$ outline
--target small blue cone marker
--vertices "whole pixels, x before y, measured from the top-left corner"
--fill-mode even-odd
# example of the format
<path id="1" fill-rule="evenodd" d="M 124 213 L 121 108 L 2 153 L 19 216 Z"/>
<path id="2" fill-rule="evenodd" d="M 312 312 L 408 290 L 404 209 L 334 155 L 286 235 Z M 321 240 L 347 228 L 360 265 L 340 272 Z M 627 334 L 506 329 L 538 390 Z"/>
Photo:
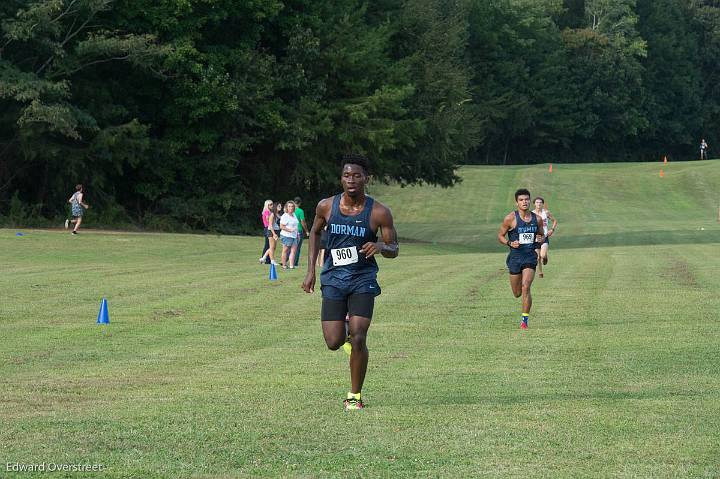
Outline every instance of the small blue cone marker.
<path id="1" fill-rule="evenodd" d="M 109 316 L 107 303 L 106 298 L 103 298 L 101 304 L 99 314 L 98 312 L 97 324 L 109 324 Z"/>
<path id="2" fill-rule="evenodd" d="M 18 232 L 17 231 L 16 236 L 24 236 L 24 233 L 20 232 Z"/>
<path id="3" fill-rule="evenodd" d="M 278 279 L 277 274 L 276 268 L 275 264 L 273 264 L 271 263 L 270 267 L 269 280 L 273 281 Z"/>

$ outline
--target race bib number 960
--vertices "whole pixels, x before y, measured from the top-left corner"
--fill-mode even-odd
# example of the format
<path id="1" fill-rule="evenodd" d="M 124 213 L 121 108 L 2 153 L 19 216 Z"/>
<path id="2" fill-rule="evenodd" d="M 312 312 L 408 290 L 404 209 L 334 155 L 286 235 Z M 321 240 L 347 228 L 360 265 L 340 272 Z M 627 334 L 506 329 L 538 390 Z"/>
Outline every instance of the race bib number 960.
<path id="1" fill-rule="evenodd" d="M 520 233 L 519 236 L 519 243 L 522 244 L 530 244 L 534 243 L 535 237 L 535 233 Z"/>
<path id="2" fill-rule="evenodd" d="M 358 261 L 358 254 L 357 247 L 353 246 L 352 247 L 333 249 L 331 249 L 331 253 L 334 266 L 342 266 L 357 263 Z"/>

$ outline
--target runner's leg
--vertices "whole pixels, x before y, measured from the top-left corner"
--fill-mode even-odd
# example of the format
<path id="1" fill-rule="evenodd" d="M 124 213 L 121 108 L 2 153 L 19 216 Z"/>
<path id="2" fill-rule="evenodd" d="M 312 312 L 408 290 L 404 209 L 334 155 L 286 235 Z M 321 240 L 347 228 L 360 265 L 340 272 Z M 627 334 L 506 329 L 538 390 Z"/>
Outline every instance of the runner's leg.
<path id="1" fill-rule="evenodd" d="M 535 251 L 538 258 L 537 271 L 540 278 L 544 277 L 543 276 L 543 274 L 542 265 L 543 265 L 542 260 L 542 246 L 540 249 L 536 249 Z"/>
<path id="2" fill-rule="evenodd" d="M 334 351 L 340 348 L 345 343 L 345 325 L 344 320 L 326 320 L 321 323 L 322 325 L 323 335 L 328 348 Z"/>
<path id="3" fill-rule="evenodd" d="M 513 294 L 516 298 L 520 297 L 522 293 L 522 274 L 510 274 L 510 283 Z"/>
<path id="4" fill-rule="evenodd" d="M 350 358 L 351 385 L 352 384 L 351 392 L 356 394 L 361 392 L 367 369 L 369 357 L 366 341 L 367 332 L 371 322 L 369 318 L 358 316 L 350 316 L 349 326 L 352 348 L 352 352 Z"/>
<path id="5" fill-rule="evenodd" d="M 526 268 L 522 270 L 521 279 L 522 309 L 524 314 L 529 314 L 532 306 L 531 286 L 535 275 L 535 270 L 531 268 Z"/>

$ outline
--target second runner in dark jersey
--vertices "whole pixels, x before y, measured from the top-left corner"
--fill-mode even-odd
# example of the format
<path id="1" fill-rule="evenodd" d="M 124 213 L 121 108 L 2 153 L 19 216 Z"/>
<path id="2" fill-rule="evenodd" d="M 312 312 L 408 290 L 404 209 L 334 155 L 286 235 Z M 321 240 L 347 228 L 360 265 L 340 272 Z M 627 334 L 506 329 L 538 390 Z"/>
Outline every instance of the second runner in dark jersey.
<path id="1" fill-rule="evenodd" d="M 515 211 L 516 227 L 508 231 L 508 242 L 520 241 L 519 247 L 511 249 L 508 255 L 506 262 L 511 274 L 518 274 L 525 267 L 535 268 L 537 264 L 537 255 L 535 251 L 540 245 L 535 242 L 538 226 L 537 216 L 531 212 L 531 218 L 530 222 L 523 221 L 518 211 Z"/>

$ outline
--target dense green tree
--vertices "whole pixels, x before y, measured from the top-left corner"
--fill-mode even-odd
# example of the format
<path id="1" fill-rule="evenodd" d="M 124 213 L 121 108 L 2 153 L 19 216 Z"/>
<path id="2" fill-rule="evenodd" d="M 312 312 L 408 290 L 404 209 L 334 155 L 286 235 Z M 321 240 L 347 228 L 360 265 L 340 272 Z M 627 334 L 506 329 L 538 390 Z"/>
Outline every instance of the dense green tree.
<path id="1" fill-rule="evenodd" d="M 407 184 L 423 182 L 446 186 L 456 183 L 455 166 L 461 162 L 512 163 L 654 159 L 667 153 L 677 158 L 694 158 L 701 135 L 713 145 L 720 144 L 720 4 L 715 0 L 384 0 L 374 2 L 297 0 L 8 0 L 0 3 L 0 215 L 21 222 L 58 218 L 76 181 L 86 183 L 96 224 L 132 223 L 153 228 L 190 228 L 221 231 L 250 231 L 257 228 L 257 209 L 265 198 L 284 200 L 301 193 L 307 204 L 337 190 L 338 158 L 347 151 L 363 152 L 372 158 L 375 177 Z"/>
<path id="2" fill-rule="evenodd" d="M 699 46 L 699 50 L 695 53 L 699 58 L 700 75 L 702 86 L 699 117 L 702 123 L 699 135 L 705 137 L 711 146 L 711 155 L 715 157 L 720 145 L 720 3 L 716 0 L 698 0 L 690 2 L 687 6 L 690 10 L 693 20 L 692 25 L 697 35 Z M 697 148 L 693 148 L 693 153 L 697 154 Z M 696 56 L 691 51 L 689 55 Z M 697 147 L 697 143 L 693 146 Z"/>
<path id="3" fill-rule="evenodd" d="M 562 29 L 568 28 L 572 29 L 577 28 L 583 28 L 585 25 L 585 0 L 563 0 L 563 10 L 557 17 L 557 24 Z"/>
<path id="4" fill-rule="evenodd" d="M 640 61 L 645 53 L 645 45 L 635 28 L 637 21 L 634 0 L 612 1 L 585 1 L 584 26 L 560 30 L 557 20 L 567 18 L 567 11 L 560 1 L 533 2 L 518 0 L 503 0 L 495 2 L 476 1 L 471 18 L 472 41 L 470 51 L 475 78 L 475 90 L 485 124 L 485 139 L 474 161 L 497 162 L 518 162 L 578 160 L 592 161 L 604 158 L 611 150 L 618 159 L 619 150 L 627 141 L 635 139 L 647 127 L 642 108 L 642 70 Z"/>
<path id="5" fill-rule="evenodd" d="M 400 14 L 393 43 L 395 47 L 395 56 L 392 60 L 400 63 L 413 83 L 413 96 L 407 101 L 409 117 L 420 120 L 412 125 L 420 133 L 409 141 L 399 142 L 384 158 L 391 178 L 404 183 L 433 178 L 437 184 L 450 187 L 457 179 L 454 171 L 457 164 L 466 160 L 467 152 L 479 143 L 481 120 L 470 90 L 471 71 L 466 62 L 466 51 L 469 35 L 467 18 L 469 7 L 468 3 L 449 0 L 409 0 Z"/>
<path id="6" fill-rule="evenodd" d="M 232 230 L 251 226 L 258 203 L 266 197 L 284 199 L 303 191 L 310 201 L 336 187 L 338 158 L 344 151 L 362 151 L 373 157 L 376 176 L 410 183 L 423 181 L 450 186 L 456 179 L 453 171 L 475 140 L 471 105 L 467 105 L 467 69 L 463 63 L 465 30 L 462 6 L 440 1 L 380 1 L 371 8 L 357 0 L 328 3 L 303 0 L 280 2 L 105 0 L 46 0 L 35 3 L 20 1 L 2 5 L 3 35 L 7 42 L 0 70 L 0 94 L 4 104 L 0 134 L 3 142 L 0 198 L 7 202 L 15 191 L 23 203 L 39 205 L 46 216 L 58 213 L 68 190 L 77 180 L 89 184 L 89 194 L 110 221 L 127 219 L 151 226 L 186 225 L 193 228 Z M 31 171 L 43 171 L 40 187 Z"/>
<path id="7" fill-rule="evenodd" d="M 473 90 L 483 124 L 482 133 L 483 141 L 473 161 L 486 162 L 524 162 L 546 148 L 553 149 L 567 141 L 568 125 L 565 120 L 569 105 L 567 96 L 563 89 L 567 72 L 563 59 L 560 32 L 553 17 L 562 13 L 561 1 L 504 0 L 496 2 L 474 1 L 470 16 L 470 61 L 474 75 Z"/>
<path id="8" fill-rule="evenodd" d="M 74 1 L 16 2 L 3 5 L 1 26 L 3 46 L 0 60 L 0 155 L 0 198 L 8 198 L 10 192 L 20 192 L 24 201 L 35 204 L 37 213 L 54 212 L 72 185 L 66 182 L 69 176 L 102 184 L 113 171 L 121 171 L 129 165 L 139 165 L 147 151 L 147 127 L 113 101 L 112 93 L 107 89 L 88 85 L 86 76 L 108 64 L 122 62 L 128 71 L 144 71 L 149 76 L 168 50 L 158 45 L 152 35 L 123 33 L 106 27 L 102 19 L 110 10 L 110 0 L 72 0 Z M 87 171 L 92 164 L 92 172 Z"/>
<path id="9" fill-rule="evenodd" d="M 584 158 L 596 160 L 614 150 L 617 159 L 627 159 L 633 154 L 623 146 L 633 141 L 648 127 L 643 108 L 644 100 L 642 84 L 642 58 L 646 56 L 646 46 L 637 29 L 638 18 L 635 9 L 635 0 L 586 0 L 587 28 L 574 31 L 575 39 L 569 40 L 574 33 L 566 32 L 565 38 L 575 82 L 580 83 L 584 102 L 583 109 L 591 113 L 596 120 L 591 136 L 585 136 L 581 151 Z"/>
<path id="10" fill-rule="evenodd" d="M 695 30 L 690 8 L 675 0 L 638 0 L 638 11 L 642 17 L 641 32 L 648 45 L 648 55 L 644 62 L 645 71 L 643 83 L 647 92 L 646 116 L 650 126 L 645 137 L 649 153 L 656 158 L 669 154 L 691 155 L 699 144 L 702 133 L 702 115 L 701 100 L 703 96 L 701 62 L 699 56 L 699 32 Z"/>

